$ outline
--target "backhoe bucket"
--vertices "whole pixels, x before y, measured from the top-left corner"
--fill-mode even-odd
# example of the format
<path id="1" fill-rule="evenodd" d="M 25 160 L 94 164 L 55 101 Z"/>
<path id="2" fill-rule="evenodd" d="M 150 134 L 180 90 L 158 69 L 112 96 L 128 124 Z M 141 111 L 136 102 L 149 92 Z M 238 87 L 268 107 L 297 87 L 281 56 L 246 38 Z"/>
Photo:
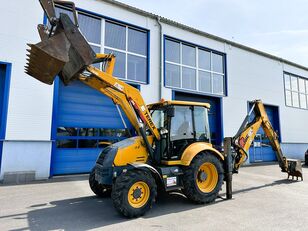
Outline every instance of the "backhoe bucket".
<path id="1" fill-rule="evenodd" d="M 300 160 L 292 159 L 287 159 L 288 169 L 287 171 L 288 175 L 288 180 L 291 175 L 293 180 L 295 176 L 296 177 L 298 181 L 298 177 L 300 177 L 302 181 L 303 180 L 303 176 L 302 169 L 301 161 Z"/>
<path id="2" fill-rule="evenodd" d="M 54 31 L 52 31 L 51 36 L 42 37 L 43 41 L 36 44 L 28 44 L 30 47 L 28 57 L 28 64 L 25 68 L 26 73 L 40 81 L 51 85 L 58 74 L 65 85 L 78 77 L 78 74 L 82 72 L 86 66 L 92 64 L 95 59 L 95 53 L 80 32 L 78 28 L 71 20 L 67 14 L 61 14 L 57 25 Z"/>

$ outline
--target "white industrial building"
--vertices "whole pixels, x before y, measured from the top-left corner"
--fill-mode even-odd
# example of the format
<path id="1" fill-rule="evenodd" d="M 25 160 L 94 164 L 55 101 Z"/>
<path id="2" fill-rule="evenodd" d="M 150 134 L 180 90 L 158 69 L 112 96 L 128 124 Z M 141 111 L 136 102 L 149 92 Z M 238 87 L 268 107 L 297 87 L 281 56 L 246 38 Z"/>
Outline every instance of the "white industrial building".
<path id="1" fill-rule="evenodd" d="M 262 99 L 274 127 L 278 131 L 284 153 L 289 157 L 304 159 L 304 151 L 308 148 L 308 68 L 283 59 L 198 30 L 112 0 L 74 0 L 79 12 L 80 29 L 96 52 L 107 53 L 112 52 L 116 54 L 117 60 L 114 75 L 139 88 L 147 104 L 162 99 L 175 99 L 211 102 L 210 123 L 212 140 L 217 145 L 221 144 L 223 137 L 235 135 L 249 109 L 251 100 Z M 1 10 L 0 19 L 1 23 L 0 43 L 0 181 L 8 173 L 33 173 L 36 179 L 42 179 L 57 175 L 89 172 L 100 150 L 99 144 L 101 140 L 117 140 L 123 138 L 123 125 L 116 109 L 110 99 L 77 81 L 66 87 L 58 80 L 51 86 L 43 84 L 24 73 L 24 68 L 26 61 L 26 43 L 37 43 L 40 39 L 36 29 L 37 25 L 47 21 L 38 0 L 26 1 L 11 0 L 5 1 L 0 5 Z M 267 141 L 262 130 L 256 139 L 264 144 L 259 147 L 251 147 L 249 154 L 249 163 L 275 160 L 275 155 L 271 148 L 266 146 Z"/>

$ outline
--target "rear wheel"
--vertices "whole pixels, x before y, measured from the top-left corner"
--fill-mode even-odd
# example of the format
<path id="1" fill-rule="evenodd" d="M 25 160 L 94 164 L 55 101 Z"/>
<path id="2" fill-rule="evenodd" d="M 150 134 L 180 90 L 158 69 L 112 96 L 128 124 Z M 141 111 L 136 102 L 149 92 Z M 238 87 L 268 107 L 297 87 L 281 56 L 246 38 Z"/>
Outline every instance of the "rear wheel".
<path id="1" fill-rule="evenodd" d="M 154 179 L 150 173 L 143 171 L 139 171 L 133 170 L 121 174 L 116 180 L 113 186 L 111 198 L 112 197 L 113 202 L 114 206 L 118 212 L 127 217 L 137 217 L 141 216 L 151 208 L 155 200 L 157 193 L 157 187 Z"/>
<path id="2" fill-rule="evenodd" d="M 203 153 L 196 156 L 191 163 L 191 165 L 184 169 L 183 181 L 184 187 L 183 191 L 187 198 L 197 203 L 210 203 L 215 201 L 222 186 L 223 180 L 223 172 L 222 163 L 213 154 L 207 153 Z"/>
<path id="3" fill-rule="evenodd" d="M 89 184 L 91 189 L 97 196 L 102 197 L 109 197 L 111 194 L 111 186 L 106 186 L 98 183 L 95 179 L 95 168 L 93 168 L 89 176 Z"/>

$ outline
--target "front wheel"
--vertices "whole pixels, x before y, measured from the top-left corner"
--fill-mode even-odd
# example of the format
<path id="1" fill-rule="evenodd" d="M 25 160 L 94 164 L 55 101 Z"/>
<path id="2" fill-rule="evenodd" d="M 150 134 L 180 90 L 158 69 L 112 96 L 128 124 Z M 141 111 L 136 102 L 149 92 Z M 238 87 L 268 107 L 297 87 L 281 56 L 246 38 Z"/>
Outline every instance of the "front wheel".
<path id="1" fill-rule="evenodd" d="M 223 169 L 221 161 L 217 157 L 212 154 L 208 153 L 201 153 L 195 157 L 191 163 L 188 167 L 184 169 L 183 181 L 184 187 L 183 191 L 187 198 L 194 202 L 199 203 L 210 203 L 215 201 L 222 186 L 223 180 Z"/>
<path id="2" fill-rule="evenodd" d="M 89 178 L 89 185 L 92 191 L 99 197 L 110 197 L 111 193 L 111 186 L 106 186 L 98 183 L 95 178 L 95 169 L 94 167 L 90 173 Z"/>
<path id="3" fill-rule="evenodd" d="M 113 201 L 114 206 L 117 211 L 123 215 L 130 218 L 142 216 L 146 212 L 151 208 L 155 200 L 157 193 L 157 187 L 154 179 L 150 173 L 143 171 L 132 170 L 122 174 L 118 177 L 114 183 L 111 196 Z"/>

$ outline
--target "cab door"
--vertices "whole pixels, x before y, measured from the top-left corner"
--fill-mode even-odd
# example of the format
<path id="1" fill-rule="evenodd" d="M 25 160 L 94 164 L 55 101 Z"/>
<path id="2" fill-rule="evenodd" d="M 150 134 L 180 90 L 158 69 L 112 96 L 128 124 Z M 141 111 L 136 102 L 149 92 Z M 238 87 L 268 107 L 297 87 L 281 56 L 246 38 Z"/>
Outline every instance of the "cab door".
<path id="1" fill-rule="evenodd" d="M 175 106 L 174 109 L 174 115 L 171 119 L 170 130 L 170 149 L 169 159 L 173 160 L 174 159 L 180 159 L 182 154 L 184 150 L 187 146 L 188 145 L 194 141 L 193 118 L 192 106 Z"/>

